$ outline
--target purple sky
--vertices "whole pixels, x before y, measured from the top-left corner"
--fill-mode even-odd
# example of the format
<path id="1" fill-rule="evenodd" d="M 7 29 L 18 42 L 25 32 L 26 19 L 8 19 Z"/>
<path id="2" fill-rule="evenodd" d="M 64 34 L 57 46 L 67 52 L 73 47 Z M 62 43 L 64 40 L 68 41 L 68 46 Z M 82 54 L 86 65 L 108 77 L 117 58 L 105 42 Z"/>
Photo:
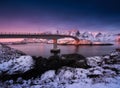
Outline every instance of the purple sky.
<path id="1" fill-rule="evenodd" d="M 77 29 L 81 31 L 86 31 L 105 32 L 120 32 L 120 4 L 119 6 L 120 1 L 118 0 L 0 0 L 0 32 L 40 32 L 47 31 L 66 30 Z"/>

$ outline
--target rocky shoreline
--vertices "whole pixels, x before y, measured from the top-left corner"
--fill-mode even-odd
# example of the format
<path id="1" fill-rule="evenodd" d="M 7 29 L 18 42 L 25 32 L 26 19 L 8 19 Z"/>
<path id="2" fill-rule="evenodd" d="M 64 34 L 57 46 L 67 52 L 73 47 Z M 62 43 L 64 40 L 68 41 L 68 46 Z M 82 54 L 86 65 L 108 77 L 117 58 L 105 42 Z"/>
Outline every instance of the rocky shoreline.
<path id="1" fill-rule="evenodd" d="M 19 72 L 18 70 L 18 74 L 9 75 L 4 73 L 1 75 L 0 76 L 0 80 L 5 80 L 3 81 L 12 79 L 16 80 L 18 77 L 22 77 L 24 79 L 29 79 L 33 77 L 36 77 L 42 75 L 45 71 L 52 70 L 56 70 L 54 71 L 58 72 L 56 71 L 64 66 L 69 67 L 79 68 L 83 68 L 85 69 L 90 67 L 89 65 L 88 67 L 86 60 L 84 56 L 77 54 L 69 54 L 67 55 L 68 54 L 64 55 L 60 56 L 62 57 L 58 56 L 50 56 L 49 58 L 37 57 L 34 56 L 32 57 L 34 61 L 34 64 L 33 69 L 31 69 L 27 71 L 24 73 L 19 73 Z"/>
<path id="2" fill-rule="evenodd" d="M 69 86 L 71 86 L 77 83 L 75 86 L 84 84 L 85 88 L 93 88 L 88 86 L 92 84 L 94 84 L 95 85 L 99 83 L 105 84 L 108 83 L 108 86 L 104 85 L 105 86 L 107 86 L 103 88 L 109 88 L 110 85 L 111 87 L 111 82 L 109 80 L 110 77 L 112 82 L 114 79 L 114 85 L 117 85 L 117 87 L 115 86 L 111 88 L 119 88 L 118 86 L 120 86 L 120 83 L 118 83 L 120 80 L 120 53 L 119 49 L 116 49 L 116 51 L 112 52 L 111 53 L 107 55 L 90 57 L 85 57 L 79 54 L 66 54 L 59 56 L 51 56 L 48 58 L 39 57 L 31 56 L 33 57 L 23 54 L 20 55 L 22 56 L 19 56 L 20 52 L 16 53 L 16 58 L 13 58 L 14 53 L 17 52 L 13 49 L 10 49 L 8 50 L 9 47 L 5 46 L 3 48 L 2 44 L 0 49 L 1 51 L 1 56 L 4 55 L 7 59 L 7 56 L 3 51 L 9 52 L 11 54 L 11 58 L 6 60 L 2 60 L 1 58 L 0 65 L 0 84 L 1 88 L 10 88 L 23 87 L 28 88 L 26 87 L 37 88 L 73 88 Z M 98 85 L 97 88 L 100 88 Z M 12 50 L 12 54 L 11 52 Z"/>

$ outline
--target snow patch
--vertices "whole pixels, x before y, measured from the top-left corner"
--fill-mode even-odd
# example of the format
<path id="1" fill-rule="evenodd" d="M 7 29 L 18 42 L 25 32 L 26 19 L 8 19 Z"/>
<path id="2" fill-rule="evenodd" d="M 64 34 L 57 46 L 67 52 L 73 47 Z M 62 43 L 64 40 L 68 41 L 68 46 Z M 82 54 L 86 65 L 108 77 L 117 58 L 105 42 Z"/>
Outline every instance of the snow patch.
<path id="1" fill-rule="evenodd" d="M 34 62 L 31 56 L 19 56 L 21 57 L 17 58 L 7 61 L 9 62 L 4 62 L 0 64 L 0 69 L 1 73 L 10 74 L 17 74 L 18 72 L 23 73 L 31 69 L 34 64 Z"/>

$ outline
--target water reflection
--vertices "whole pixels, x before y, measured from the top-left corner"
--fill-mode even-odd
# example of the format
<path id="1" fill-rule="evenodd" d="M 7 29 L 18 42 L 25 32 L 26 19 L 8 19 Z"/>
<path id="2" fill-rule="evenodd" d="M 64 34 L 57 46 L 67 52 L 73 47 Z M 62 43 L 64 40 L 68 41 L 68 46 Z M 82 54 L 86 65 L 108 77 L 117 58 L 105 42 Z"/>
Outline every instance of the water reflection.
<path id="1" fill-rule="evenodd" d="M 117 49 L 118 48 L 120 48 L 120 42 L 116 42 Z"/>
<path id="2" fill-rule="evenodd" d="M 74 49 L 75 53 L 78 53 L 79 51 L 79 46 L 78 45 L 73 47 L 75 47 L 75 51 Z"/>
<path id="3" fill-rule="evenodd" d="M 58 46 L 61 50 L 61 54 L 63 54 L 76 53 L 81 54 L 85 56 L 90 56 L 101 55 L 108 54 L 115 49 L 119 47 L 120 49 L 120 43 L 118 44 L 116 44 L 112 46 L 80 46 L 68 45 L 62 46 L 64 45 L 58 45 Z M 51 44 L 34 43 L 29 43 L 31 44 L 19 45 L 8 45 L 11 47 L 22 51 L 26 53 L 27 54 L 37 56 L 42 56 L 46 57 L 51 56 L 50 49 L 54 48 L 53 47 L 53 45 Z"/>

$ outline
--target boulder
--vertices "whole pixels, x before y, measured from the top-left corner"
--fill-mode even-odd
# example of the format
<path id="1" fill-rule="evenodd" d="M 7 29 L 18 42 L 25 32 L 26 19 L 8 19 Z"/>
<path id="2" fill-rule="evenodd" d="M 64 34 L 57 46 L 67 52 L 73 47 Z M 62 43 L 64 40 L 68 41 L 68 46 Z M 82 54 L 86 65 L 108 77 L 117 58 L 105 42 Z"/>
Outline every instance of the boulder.
<path id="1" fill-rule="evenodd" d="M 66 54 L 62 55 L 62 58 L 65 58 L 62 60 L 68 62 L 66 64 L 71 67 L 81 68 L 85 68 L 89 67 L 87 64 L 86 58 L 83 56 L 79 54 Z"/>

